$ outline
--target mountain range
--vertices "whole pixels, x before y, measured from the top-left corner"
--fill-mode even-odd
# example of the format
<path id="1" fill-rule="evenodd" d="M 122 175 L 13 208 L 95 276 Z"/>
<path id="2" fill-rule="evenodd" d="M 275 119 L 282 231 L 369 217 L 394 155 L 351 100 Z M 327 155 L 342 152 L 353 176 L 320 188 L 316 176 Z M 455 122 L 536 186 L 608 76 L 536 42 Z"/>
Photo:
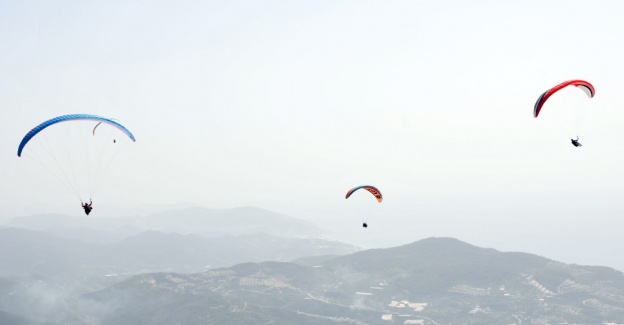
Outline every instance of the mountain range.
<path id="1" fill-rule="evenodd" d="M 81 296 L 75 303 L 79 318 L 93 317 L 105 324 L 132 324 L 137 322 L 155 324 L 268 324 L 551 324 L 604 324 L 624 321 L 624 277 L 621 272 L 605 267 L 570 265 L 529 254 L 481 248 L 450 238 L 428 238 L 403 246 L 385 249 L 366 250 L 348 255 L 304 258 L 291 262 L 242 263 L 231 267 L 215 269 L 193 274 L 155 273 L 138 275 L 108 288 Z"/>
<path id="2" fill-rule="evenodd" d="M 572 265 L 521 252 L 506 252 L 474 246 L 454 238 L 428 238 L 398 247 L 366 250 L 322 237 L 323 230 L 307 222 L 256 208 L 222 210 L 183 208 L 141 216 L 98 218 L 41 215 L 16 218 L 0 229 L 0 324 L 64 324 L 87 325 L 126 324 L 490 324 L 624 324 L 624 277 L 621 272 L 605 267 Z"/>

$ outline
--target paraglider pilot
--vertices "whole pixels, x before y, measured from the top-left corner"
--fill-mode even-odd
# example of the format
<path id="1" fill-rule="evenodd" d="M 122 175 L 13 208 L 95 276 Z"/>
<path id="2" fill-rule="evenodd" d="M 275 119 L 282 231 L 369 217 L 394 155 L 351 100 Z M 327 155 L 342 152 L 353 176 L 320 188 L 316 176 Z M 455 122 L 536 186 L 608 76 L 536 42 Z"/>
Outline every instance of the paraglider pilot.
<path id="1" fill-rule="evenodd" d="M 93 208 L 92 205 L 92 201 L 91 198 L 89 203 L 82 203 L 82 207 L 87 215 L 89 215 Z"/>
<path id="2" fill-rule="evenodd" d="M 364 222 L 363 225 L 364 228 L 367 228 L 368 226 L 366 222 Z"/>
<path id="3" fill-rule="evenodd" d="M 581 147 L 582 145 L 581 143 L 580 145 L 579 138 L 577 135 L 577 139 L 571 139 L 571 143 L 576 147 Z"/>

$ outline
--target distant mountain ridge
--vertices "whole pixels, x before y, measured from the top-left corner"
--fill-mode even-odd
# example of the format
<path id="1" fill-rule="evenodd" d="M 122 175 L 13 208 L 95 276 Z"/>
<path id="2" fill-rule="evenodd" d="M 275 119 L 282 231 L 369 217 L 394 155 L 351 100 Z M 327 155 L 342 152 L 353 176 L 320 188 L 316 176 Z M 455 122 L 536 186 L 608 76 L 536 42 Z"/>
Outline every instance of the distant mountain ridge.
<path id="1" fill-rule="evenodd" d="M 68 276 L 85 273 L 83 265 L 87 265 L 90 269 L 87 273 L 95 276 L 110 273 L 126 273 L 167 271 L 172 272 L 198 272 L 210 267 L 222 267 L 244 262 L 274 260 L 288 261 L 305 256 L 332 255 L 348 254 L 360 249 L 354 246 L 320 238 L 297 238 L 281 237 L 265 234 L 253 234 L 241 236 L 204 236 L 192 234 L 164 233 L 150 230 L 115 241 L 89 242 L 73 238 L 65 238 L 44 232 L 15 228 L 0 228 L 0 260 L 4 262 L 0 267 L 0 277 L 11 277 L 32 274 L 43 274 L 47 276 Z"/>
<path id="2" fill-rule="evenodd" d="M 134 234 L 149 230 L 164 232 L 176 232 L 182 234 L 217 234 L 240 235 L 259 233 L 264 233 L 279 236 L 316 236 L 326 232 L 312 223 L 263 209 L 252 207 L 244 207 L 228 209 L 211 209 L 199 207 L 187 207 L 189 208 L 174 209 L 142 216 L 112 217 L 90 217 L 84 216 L 78 217 L 53 214 L 37 215 L 15 218 L 2 226 L 59 233 L 73 229 L 81 228 L 127 235 Z"/>
<path id="3" fill-rule="evenodd" d="M 264 233 L 283 236 L 305 236 L 321 234 L 325 232 L 312 223 L 267 210 L 253 207 L 243 207 L 228 209 L 208 209 L 196 207 L 169 211 L 149 215 L 145 217 L 145 223 L 153 226 L 153 230 L 168 231 L 173 231 L 181 233 L 218 232 L 239 235 L 255 233 Z"/>

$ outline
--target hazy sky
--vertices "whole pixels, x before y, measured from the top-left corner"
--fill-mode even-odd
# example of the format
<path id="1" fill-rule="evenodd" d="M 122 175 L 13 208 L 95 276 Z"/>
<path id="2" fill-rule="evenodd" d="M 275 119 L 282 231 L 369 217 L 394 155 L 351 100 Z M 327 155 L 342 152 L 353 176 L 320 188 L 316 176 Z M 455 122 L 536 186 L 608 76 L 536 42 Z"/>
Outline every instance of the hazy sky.
<path id="1" fill-rule="evenodd" d="M 432 236 L 451 236 L 481 246 L 535 253 L 566 262 L 614 266 L 623 270 L 624 188 L 624 91 L 624 1 L 95 1 L 8 1 L 0 2 L 0 137 L 0 218 L 43 212 L 82 215 L 77 202 L 55 179 L 15 155 L 23 135 L 43 120 L 68 113 L 87 113 L 120 118 L 138 140 L 118 158 L 94 200 L 97 206 L 132 207 L 144 204 L 190 202 L 212 208 L 255 206 L 309 220 L 334 231 L 337 238 L 373 247 L 393 246 Z M 566 89 L 550 100 L 537 120 L 532 117 L 534 102 L 543 91 L 563 81 L 578 78 L 592 82 L 597 95 L 589 101 L 578 89 Z M 343 200 L 350 186 L 374 184 L 384 193 L 383 204 L 362 195 Z M 582 118 L 570 118 L 571 107 L 585 102 Z M 369 230 L 362 229 L 360 215 L 370 205 Z M 583 148 L 573 148 L 568 140 L 579 132 Z"/>

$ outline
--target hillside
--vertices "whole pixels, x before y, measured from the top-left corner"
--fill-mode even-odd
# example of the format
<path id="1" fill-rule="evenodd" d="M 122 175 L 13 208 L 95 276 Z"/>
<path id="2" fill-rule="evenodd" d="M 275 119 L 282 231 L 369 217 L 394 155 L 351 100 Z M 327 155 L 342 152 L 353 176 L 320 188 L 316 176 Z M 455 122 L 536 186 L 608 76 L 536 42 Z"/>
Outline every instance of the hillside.
<path id="1" fill-rule="evenodd" d="M 66 322 L 70 324 L 83 324 L 84 319 L 76 316 L 73 307 L 73 297 L 103 289 L 137 274 L 149 272 L 170 272 L 187 273 L 200 272 L 211 268 L 228 266 L 243 262 L 276 260 L 287 261 L 305 256 L 347 254 L 356 251 L 358 247 L 318 238 L 291 238 L 260 234 L 253 234 L 242 236 L 213 236 L 207 237 L 191 234 L 164 233 L 153 231 L 146 231 L 123 239 L 99 241 L 92 241 L 74 238 L 62 238 L 46 232 L 12 228 L 1 228 L 0 234 L 0 319 L 12 320 L 8 324 L 36 324 L 50 321 L 55 324 Z"/>
<path id="2" fill-rule="evenodd" d="M 564 264 L 538 256 L 476 247 L 451 238 L 429 238 L 407 245 L 393 248 L 364 251 L 344 256 L 314 259 L 320 264 L 309 263 L 312 259 L 303 258 L 294 263 L 265 262 L 240 264 L 232 267 L 186 275 L 167 273 L 146 274 L 134 277 L 105 290 L 86 295 L 76 302 L 80 315 L 101 319 L 103 324 L 112 324 L 129 319 L 152 324 L 171 324 L 173 314 L 181 324 L 193 324 L 201 320 L 212 322 L 258 324 L 272 323 L 285 324 L 402 324 L 409 319 L 412 324 L 548 324 L 561 323 L 600 324 L 624 319 L 624 278 L 622 273 L 608 268 Z"/>

